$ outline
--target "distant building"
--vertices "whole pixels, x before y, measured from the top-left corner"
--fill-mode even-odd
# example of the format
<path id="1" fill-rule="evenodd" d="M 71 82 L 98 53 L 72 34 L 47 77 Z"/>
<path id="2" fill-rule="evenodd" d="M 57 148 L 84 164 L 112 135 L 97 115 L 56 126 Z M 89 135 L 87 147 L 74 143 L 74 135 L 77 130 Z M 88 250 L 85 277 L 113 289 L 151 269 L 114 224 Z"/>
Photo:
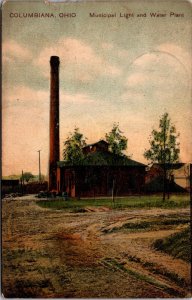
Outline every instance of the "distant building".
<path id="1" fill-rule="evenodd" d="M 1 181 L 2 187 L 10 187 L 14 189 L 14 188 L 19 186 L 20 180 L 18 179 L 2 179 Z"/>
<path id="2" fill-rule="evenodd" d="M 167 183 L 171 192 L 185 192 L 189 191 L 190 185 L 190 165 L 186 163 L 175 163 L 171 164 L 166 164 L 165 166 L 167 171 L 169 175 L 169 178 L 167 179 Z M 151 167 L 146 173 L 145 186 L 145 191 L 148 192 L 159 192 L 163 191 L 163 164 L 159 164 L 155 163 Z"/>
<path id="3" fill-rule="evenodd" d="M 1 192 L 2 196 L 3 196 L 8 193 L 12 193 L 20 191 L 20 180 L 18 179 L 2 179 L 1 182 Z"/>
<path id="4" fill-rule="evenodd" d="M 106 196 L 111 196 L 113 190 L 115 196 L 122 196 L 132 194 L 140 194 L 143 190 L 145 182 L 145 165 L 129 158 L 124 155 L 122 156 L 112 154 L 109 150 L 109 144 L 102 140 L 96 143 L 87 145 L 82 149 L 85 156 L 80 165 L 70 165 L 64 161 L 59 161 L 57 164 L 57 192 L 67 192 L 70 197 L 83 197 Z"/>

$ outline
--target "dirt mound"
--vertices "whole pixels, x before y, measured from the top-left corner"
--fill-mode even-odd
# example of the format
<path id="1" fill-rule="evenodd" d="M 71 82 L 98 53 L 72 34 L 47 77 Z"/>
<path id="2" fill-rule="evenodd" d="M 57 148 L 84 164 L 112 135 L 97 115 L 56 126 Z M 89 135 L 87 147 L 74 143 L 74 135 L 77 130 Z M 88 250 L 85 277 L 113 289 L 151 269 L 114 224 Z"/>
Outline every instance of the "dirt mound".
<path id="1" fill-rule="evenodd" d="M 85 210 L 87 212 L 105 212 L 111 210 L 111 208 L 102 206 L 98 207 L 94 207 L 88 206 L 90 207 L 86 207 Z"/>

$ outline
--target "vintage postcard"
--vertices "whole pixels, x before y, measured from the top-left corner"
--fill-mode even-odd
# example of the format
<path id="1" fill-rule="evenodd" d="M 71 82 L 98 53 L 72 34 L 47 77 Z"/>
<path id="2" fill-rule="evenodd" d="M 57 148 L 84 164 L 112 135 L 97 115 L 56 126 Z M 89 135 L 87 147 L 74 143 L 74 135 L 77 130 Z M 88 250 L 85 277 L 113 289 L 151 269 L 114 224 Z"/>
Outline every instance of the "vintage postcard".
<path id="1" fill-rule="evenodd" d="M 192 122 L 191 81 L 191 56 L 192 52 L 191 35 L 192 30 L 191 21 L 192 10 L 190 1 L 175 0 L 97 1 L 8 1 L 2 2 L 2 177 L 1 184 L 2 206 L 2 278 L 1 296 L 7 298 L 191 298 L 191 234 L 190 223 L 192 142 L 191 137 Z"/>

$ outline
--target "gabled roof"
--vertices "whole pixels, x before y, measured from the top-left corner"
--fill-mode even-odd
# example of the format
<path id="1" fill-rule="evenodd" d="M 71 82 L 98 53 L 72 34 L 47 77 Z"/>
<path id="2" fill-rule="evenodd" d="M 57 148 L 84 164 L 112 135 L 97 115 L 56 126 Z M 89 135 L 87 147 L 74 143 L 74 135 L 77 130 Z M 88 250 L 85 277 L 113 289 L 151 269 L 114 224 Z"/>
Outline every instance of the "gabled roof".
<path id="1" fill-rule="evenodd" d="M 145 165 L 141 163 L 131 159 L 124 155 L 121 155 L 123 156 L 113 154 L 110 152 L 92 152 L 87 155 L 84 158 L 77 166 L 123 166 L 130 166 L 145 167 Z M 62 167 L 63 166 L 72 166 L 71 164 L 64 161 L 60 161 L 59 163 L 58 161 L 58 166 Z"/>
<path id="2" fill-rule="evenodd" d="M 158 192 L 162 192 L 164 188 L 164 183 L 163 176 L 157 176 L 159 177 L 155 177 L 151 180 L 145 184 L 145 191 L 148 192 L 152 192 L 156 193 Z M 173 181 L 174 182 L 169 182 L 166 178 L 166 182 L 169 184 L 169 188 L 171 192 L 186 192 L 186 189 L 182 187 Z"/>
<path id="3" fill-rule="evenodd" d="M 101 143 L 108 145 L 110 144 L 104 140 L 100 140 L 100 141 L 90 144 L 88 144 L 81 149 L 83 149 L 87 147 L 93 146 Z"/>
<path id="4" fill-rule="evenodd" d="M 179 169 L 185 165 L 187 164 L 185 163 L 165 163 L 165 166 L 167 170 Z M 159 168 L 163 169 L 164 168 L 164 164 L 160 163 L 155 163 L 151 166 L 150 170 L 152 168 Z"/>
<path id="5" fill-rule="evenodd" d="M 64 161 L 60 161 L 56 164 L 61 167 L 68 166 L 129 166 L 146 167 L 146 165 L 131 159 L 125 155 L 120 155 L 114 154 L 108 150 L 108 148 L 109 143 L 104 140 L 103 140 L 98 141 L 98 142 L 86 145 L 81 149 L 85 150 L 86 148 L 90 148 L 93 146 L 98 145 L 102 145 L 100 144 L 107 146 L 107 147 L 98 147 L 98 151 L 87 151 L 87 150 L 82 152 L 84 152 L 84 158 L 78 163 L 74 164 L 70 162 Z M 107 148 L 107 150 L 104 149 Z"/>
<path id="6" fill-rule="evenodd" d="M 114 154 L 110 152 L 96 152 L 94 153 L 89 153 L 84 159 L 84 164 L 87 165 L 98 165 L 119 166 L 144 166 L 144 165 L 127 157 L 128 156 L 122 155 L 122 156 Z"/>

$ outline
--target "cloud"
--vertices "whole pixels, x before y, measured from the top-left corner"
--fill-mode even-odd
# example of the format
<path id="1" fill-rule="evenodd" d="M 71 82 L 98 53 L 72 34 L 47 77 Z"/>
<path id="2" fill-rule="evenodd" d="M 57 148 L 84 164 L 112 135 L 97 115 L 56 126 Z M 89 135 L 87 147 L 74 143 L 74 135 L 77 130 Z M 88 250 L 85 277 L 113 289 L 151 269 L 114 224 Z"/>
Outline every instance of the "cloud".
<path id="1" fill-rule="evenodd" d="M 147 66 L 152 63 L 157 62 L 157 58 L 158 58 L 156 54 L 157 53 L 153 53 L 149 52 L 151 53 L 145 53 L 136 58 L 133 63 L 133 66 L 141 67 L 143 68 Z"/>
<path id="2" fill-rule="evenodd" d="M 64 93 L 62 92 L 60 97 L 63 102 L 78 104 L 82 104 L 93 103 L 96 102 L 86 94 L 82 94 L 80 93 L 74 94 Z"/>
<path id="3" fill-rule="evenodd" d="M 122 106 L 126 107 L 125 111 L 127 112 L 127 116 L 129 119 L 133 117 L 134 118 L 136 123 L 138 118 L 141 119 L 143 118 L 142 115 L 146 117 L 146 115 L 148 115 L 148 119 L 151 115 L 151 106 L 148 98 L 145 92 L 144 92 L 140 90 L 136 91 L 131 89 L 127 89 L 121 96 Z M 141 124 L 141 120 L 140 119 L 139 124 Z M 129 114 L 129 118 L 128 116 Z"/>
<path id="4" fill-rule="evenodd" d="M 158 51 L 160 51 L 168 53 L 172 55 L 178 60 L 179 60 L 181 64 L 183 64 L 186 69 L 189 70 L 190 67 L 191 69 L 191 57 L 189 53 L 181 47 L 175 44 L 171 43 L 166 43 L 159 45 L 157 48 Z"/>
<path id="5" fill-rule="evenodd" d="M 163 112 L 166 111 L 170 113 L 174 111 L 174 114 L 179 121 L 179 126 L 183 132 L 187 130 L 182 127 L 187 127 L 182 124 L 181 120 L 183 116 L 187 123 L 190 119 L 187 112 L 191 110 L 190 95 L 189 97 L 190 91 L 189 77 L 185 67 L 182 63 L 180 59 L 175 58 L 177 49 L 177 57 L 183 53 L 179 47 L 171 47 L 169 44 L 169 48 L 167 45 L 167 51 L 161 51 L 157 50 L 153 52 L 146 53 L 137 57 L 137 58 L 130 67 L 128 71 L 127 78 L 125 76 L 124 89 L 121 95 L 121 100 L 123 104 L 127 103 L 136 116 L 140 110 L 147 118 L 154 119 L 159 116 L 159 112 Z M 166 50 L 163 46 L 158 48 Z M 172 55 L 174 49 L 175 55 Z M 169 49 L 170 53 L 167 52 Z"/>
<path id="6" fill-rule="evenodd" d="M 30 88 L 26 86 L 16 86 L 18 87 L 14 87 L 11 89 L 7 88 L 7 87 L 3 89 L 3 95 L 2 99 L 3 105 L 3 109 L 5 109 L 10 106 L 12 107 L 15 106 L 33 107 L 33 108 L 40 109 L 46 106 L 48 107 L 49 105 L 50 94 L 49 91 L 43 90 L 37 90 Z M 63 103 L 70 104 L 68 103 L 75 104 L 81 104 L 79 105 L 91 103 L 92 104 L 96 101 L 87 94 L 79 93 L 67 93 L 62 90 L 60 92 L 60 102 Z"/>
<path id="7" fill-rule="evenodd" d="M 120 49 L 120 51 L 119 49 L 117 53 L 118 57 L 119 57 L 123 59 L 126 58 L 128 58 L 130 53 L 128 53 L 130 52 L 124 49 Z"/>
<path id="8" fill-rule="evenodd" d="M 136 103 L 136 107 L 138 108 L 138 100 L 139 102 L 143 101 L 145 96 L 141 93 L 138 91 L 127 90 L 121 95 L 121 99 L 124 101 L 128 102 L 132 102 Z"/>
<path id="9" fill-rule="evenodd" d="M 69 77 L 71 72 L 73 74 L 72 78 L 81 81 L 90 81 L 102 75 L 111 77 L 115 77 L 121 75 L 121 71 L 119 67 L 111 64 L 105 59 L 99 56 L 90 45 L 77 39 L 71 38 L 61 38 L 56 45 L 44 48 L 40 53 L 38 57 L 34 59 L 34 64 L 42 69 L 44 75 L 48 76 L 49 72 L 49 67 L 48 60 L 50 56 L 55 55 L 59 56 L 62 64 L 61 72 L 65 72 Z"/>
<path id="10" fill-rule="evenodd" d="M 164 68 L 164 73 L 166 73 L 166 68 L 168 71 L 171 67 L 173 71 L 174 72 L 182 72 L 189 77 L 189 74 L 191 74 L 191 59 L 190 55 L 187 51 L 175 44 L 169 43 L 165 43 L 158 46 L 154 49 L 147 53 L 145 53 L 137 57 L 134 61 L 132 65 L 132 67 L 136 67 L 141 69 L 139 70 L 152 71 L 158 68 L 159 72 L 160 71 Z"/>
<path id="11" fill-rule="evenodd" d="M 132 86 L 130 87 L 134 86 L 133 87 L 138 85 L 145 84 L 148 80 L 148 76 L 146 74 L 142 73 L 137 72 L 139 73 L 134 73 L 129 76 L 128 77 L 126 83 L 127 86 Z"/>
<path id="12" fill-rule="evenodd" d="M 3 61 L 6 62 L 13 62 L 19 59 L 20 60 L 24 61 L 31 60 L 32 58 L 32 54 L 30 50 L 25 47 L 21 45 L 17 42 L 13 40 L 9 40 L 9 41 L 4 42 L 2 46 L 2 53 Z"/>
<path id="13" fill-rule="evenodd" d="M 140 55 L 136 58 L 131 66 L 130 65 L 129 73 L 126 79 L 125 84 L 126 88 L 133 89 L 143 93 L 147 95 L 151 98 L 158 93 L 166 99 L 168 95 L 170 98 L 181 99 L 182 95 L 184 97 L 190 86 L 189 81 L 189 77 L 185 67 L 175 56 L 170 53 L 163 51 L 154 51 Z M 178 46 L 173 49 L 179 48 Z"/>
<path id="14" fill-rule="evenodd" d="M 114 47 L 115 46 L 111 43 L 103 42 L 101 45 L 101 47 L 105 50 L 112 50 Z"/>
<path id="15" fill-rule="evenodd" d="M 48 92 L 43 90 L 35 90 L 26 86 L 16 86 L 11 89 L 7 88 L 6 87 L 3 91 L 3 101 L 4 99 L 7 101 L 13 101 L 17 100 L 17 101 L 21 100 L 30 101 L 38 101 L 36 100 L 40 99 L 44 100 L 48 95 Z"/>
<path id="16" fill-rule="evenodd" d="M 37 149 L 43 149 L 42 158 L 42 165 L 46 166 L 47 156 L 47 151 L 43 150 L 48 148 L 48 119 L 49 115 L 48 102 L 48 93 L 43 90 L 34 90 L 30 88 L 21 86 L 10 89 L 4 87 L 3 94 L 3 124 L 2 129 L 3 149 L 2 153 L 3 159 L 3 172 L 8 173 L 19 172 L 23 169 L 26 170 L 30 170 L 35 173 L 39 172 L 35 169 L 37 157 Z M 46 171 L 45 167 L 43 167 L 44 174 Z"/>
<path id="17" fill-rule="evenodd" d="M 21 172 L 22 169 L 29 170 L 34 173 L 38 173 L 38 167 L 36 170 L 37 152 L 38 148 L 42 150 L 42 172 L 47 173 L 49 130 L 49 91 L 43 90 L 37 90 L 24 86 L 13 87 L 12 89 L 4 86 L 3 93 L 3 123 L 2 129 L 3 147 L 3 172 L 8 174 L 16 172 Z M 73 128 L 72 124 L 79 124 L 79 119 L 86 117 L 82 114 L 82 118 L 78 118 L 80 113 L 73 116 L 74 109 L 84 111 L 84 107 L 88 107 L 89 103 L 93 107 L 95 100 L 87 94 L 79 93 L 67 93 L 62 90 L 60 92 L 60 126 L 61 136 L 62 136 Z M 83 124 L 87 130 L 87 124 L 91 124 L 90 128 L 93 126 L 89 117 Z M 68 106 L 73 106 L 71 110 L 67 110 Z M 93 128 L 87 131 L 92 131 L 92 135 L 94 135 Z M 70 129 L 66 132 L 66 126 Z M 71 113 L 70 117 L 67 116 Z"/>

